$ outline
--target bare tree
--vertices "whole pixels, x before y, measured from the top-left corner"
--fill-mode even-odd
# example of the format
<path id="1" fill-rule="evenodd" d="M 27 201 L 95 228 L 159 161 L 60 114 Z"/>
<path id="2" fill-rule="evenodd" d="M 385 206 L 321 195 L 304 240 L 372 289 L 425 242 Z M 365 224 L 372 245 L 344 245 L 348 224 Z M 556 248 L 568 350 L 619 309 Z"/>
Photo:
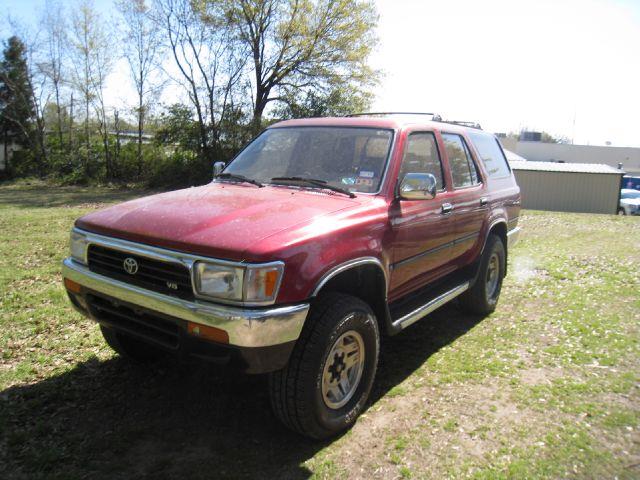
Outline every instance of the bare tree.
<path id="1" fill-rule="evenodd" d="M 171 77 L 183 86 L 195 111 L 198 123 L 201 155 L 210 160 L 216 159 L 221 134 L 220 125 L 234 105 L 234 93 L 243 72 L 244 58 L 237 52 L 229 30 L 223 21 L 203 23 L 201 12 L 194 8 L 196 2 L 189 0 L 155 0 L 154 20 L 162 26 L 168 47 L 175 62 L 177 72 Z"/>
<path id="2" fill-rule="evenodd" d="M 56 133 L 61 147 L 63 142 L 63 117 L 61 101 L 62 91 L 65 79 L 63 74 L 65 54 L 68 44 L 67 33 L 68 23 L 63 5 L 57 0 L 47 0 L 40 22 L 40 28 L 43 34 L 43 38 L 39 68 L 50 84 L 54 94 L 56 113 Z"/>
<path id="3" fill-rule="evenodd" d="M 111 178 L 112 172 L 108 138 L 108 124 L 104 99 L 104 88 L 107 77 L 112 67 L 112 44 L 104 21 L 96 11 L 92 0 L 81 0 L 74 13 L 71 31 L 72 63 L 74 67 L 72 73 L 74 86 L 82 96 L 85 113 L 84 123 L 86 155 L 85 169 L 90 158 L 91 144 L 91 133 L 90 129 L 91 109 L 95 111 L 98 122 L 100 134 L 102 138 L 107 178 Z"/>
<path id="4" fill-rule="evenodd" d="M 156 98 L 162 87 L 156 75 L 159 69 L 158 62 L 161 49 L 161 31 L 158 24 L 149 17 L 149 7 L 144 0 L 119 0 L 118 5 L 123 21 L 122 27 L 123 37 L 123 52 L 129 66 L 129 71 L 137 93 L 137 105 L 135 109 L 137 120 L 137 173 L 139 177 L 142 172 L 142 138 L 145 125 L 145 120 L 150 108 L 150 103 Z"/>

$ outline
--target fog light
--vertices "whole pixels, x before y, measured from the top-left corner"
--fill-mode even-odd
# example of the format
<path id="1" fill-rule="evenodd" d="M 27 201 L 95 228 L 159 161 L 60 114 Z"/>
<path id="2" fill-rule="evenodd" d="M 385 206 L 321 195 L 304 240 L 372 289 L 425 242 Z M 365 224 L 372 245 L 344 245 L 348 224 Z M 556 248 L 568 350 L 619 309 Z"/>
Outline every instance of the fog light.
<path id="1" fill-rule="evenodd" d="M 188 333 L 196 337 L 215 342 L 229 344 L 229 337 L 227 332 L 223 330 L 217 328 L 195 323 L 188 322 Z"/>

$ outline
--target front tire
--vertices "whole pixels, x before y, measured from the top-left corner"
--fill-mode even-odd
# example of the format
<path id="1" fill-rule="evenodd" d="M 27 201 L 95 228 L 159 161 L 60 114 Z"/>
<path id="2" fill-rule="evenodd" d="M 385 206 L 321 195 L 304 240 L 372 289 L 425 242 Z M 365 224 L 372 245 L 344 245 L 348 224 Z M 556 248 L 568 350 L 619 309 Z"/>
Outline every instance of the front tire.
<path id="1" fill-rule="evenodd" d="M 377 367 L 380 341 L 378 323 L 370 307 L 357 297 L 336 293 L 330 293 L 318 298 L 313 307 L 300 337 L 285 368 L 269 375 L 269 387 L 271 402 L 274 413 L 288 428 L 313 439 L 324 439 L 335 435 L 351 427 L 365 406 L 374 380 Z"/>
<path id="2" fill-rule="evenodd" d="M 481 315 L 487 315 L 491 313 L 495 310 L 500 295 L 502 284 L 506 271 L 506 252 L 504 242 L 496 235 L 492 234 L 488 237 L 476 280 L 472 287 L 460 296 L 460 302 L 462 307 L 470 313 Z"/>
<path id="3" fill-rule="evenodd" d="M 617 215 L 625 216 L 626 214 L 626 210 L 625 212 L 624 208 L 619 208 L 617 213 L 619 214 Z"/>

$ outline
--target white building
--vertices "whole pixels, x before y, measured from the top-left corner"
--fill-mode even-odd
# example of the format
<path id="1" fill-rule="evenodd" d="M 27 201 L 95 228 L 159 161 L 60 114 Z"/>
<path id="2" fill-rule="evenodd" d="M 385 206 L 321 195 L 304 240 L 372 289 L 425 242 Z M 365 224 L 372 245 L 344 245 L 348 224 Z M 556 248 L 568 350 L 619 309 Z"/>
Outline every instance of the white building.
<path id="1" fill-rule="evenodd" d="M 509 162 L 521 190 L 522 202 L 522 207 L 526 209 L 592 213 L 616 214 L 618 209 L 621 178 L 625 171 L 602 164 L 541 162 L 535 161 L 515 161 L 510 159 Z"/>
<path id="2" fill-rule="evenodd" d="M 547 143 L 536 141 L 518 141 L 507 138 L 501 138 L 504 147 L 531 161 L 594 164 L 603 164 L 617 169 L 621 163 L 623 171 L 630 175 L 640 175 L 640 148 L 625 147 L 580 145 Z"/>

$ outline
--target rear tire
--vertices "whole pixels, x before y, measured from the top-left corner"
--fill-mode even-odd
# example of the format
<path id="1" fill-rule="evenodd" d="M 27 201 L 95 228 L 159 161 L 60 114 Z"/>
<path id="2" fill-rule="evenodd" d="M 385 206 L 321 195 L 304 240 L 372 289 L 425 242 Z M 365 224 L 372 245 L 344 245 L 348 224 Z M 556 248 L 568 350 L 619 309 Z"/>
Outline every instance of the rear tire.
<path id="1" fill-rule="evenodd" d="M 116 352 L 123 357 L 142 363 L 146 363 L 156 361 L 162 356 L 163 352 L 159 349 L 142 341 L 104 326 L 100 325 L 101 332 L 107 344 Z"/>
<path id="2" fill-rule="evenodd" d="M 378 323 L 370 307 L 357 297 L 336 293 L 329 293 L 318 298 L 313 307 L 286 367 L 269 375 L 269 387 L 271 403 L 274 413 L 288 428 L 313 439 L 324 439 L 335 435 L 351 427 L 365 406 L 374 380 L 377 367 L 380 341 Z"/>
<path id="3" fill-rule="evenodd" d="M 480 315 L 486 315 L 492 313 L 496 308 L 506 270 L 506 256 L 505 245 L 498 235 L 490 234 L 487 240 L 476 280 L 472 287 L 459 297 L 461 305 L 467 312 Z"/>
<path id="4" fill-rule="evenodd" d="M 623 208 L 619 208 L 617 213 L 618 215 L 622 215 L 622 216 L 626 215 L 626 212 Z"/>

